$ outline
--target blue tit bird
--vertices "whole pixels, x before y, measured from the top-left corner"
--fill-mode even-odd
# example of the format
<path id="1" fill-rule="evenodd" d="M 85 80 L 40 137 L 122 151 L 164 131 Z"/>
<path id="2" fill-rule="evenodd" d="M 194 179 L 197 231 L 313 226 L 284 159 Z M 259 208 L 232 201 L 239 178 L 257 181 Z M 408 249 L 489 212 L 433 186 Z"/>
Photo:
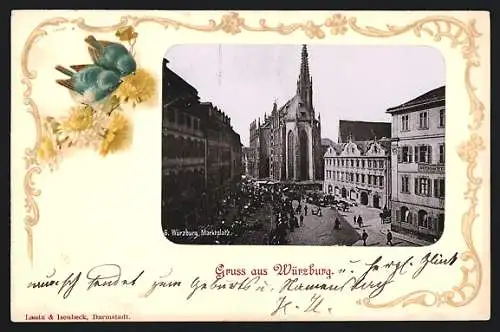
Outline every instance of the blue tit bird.
<path id="1" fill-rule="evenodd" d="M 105 41 L 98 41 L 94 36 L 90 35 L 84 41 L 90 46 L 88 49 L 91 57 L 95 65 L 97 65 L 109 70 L 115 71 L 122 77 L 135 73 L 137 67 L 136 62 L 130 53 L 122 44 Z"/>
<path id="2" fill-rule="evenodd" d="M 82 102 L 86 104 L 91 104 L 100 101 L 109 96 L 117 89 L 122 82 L 118 74 L 113 71 L 94 65 L 80 65 L 70 66 L 75 72 L 58 65 L 55 69 L 70 77 L 69 79 L 62 79 L 56 80 L 57 83 L 77 93 L 83 97 Z"/>

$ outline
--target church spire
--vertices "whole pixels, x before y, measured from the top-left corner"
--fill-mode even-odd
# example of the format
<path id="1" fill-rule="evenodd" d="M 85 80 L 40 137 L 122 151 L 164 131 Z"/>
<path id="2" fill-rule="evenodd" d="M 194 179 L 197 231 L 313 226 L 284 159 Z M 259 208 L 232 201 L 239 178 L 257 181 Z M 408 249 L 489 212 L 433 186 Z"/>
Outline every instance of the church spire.
<path id="1" fill-rule="evenodd" d="M 311 109 L 313 108 L 312 103 L 312 78 L 310 74 L 309 67 L 309 58 L 307 46 L 302 44 L 301 61 L 299 77 L 297 83 L 297 93 L 301 98 L 307 108 Z"/>
<path id="2" fill-rule="evenodd" d="M 300 72 L 299 81 L 306 86 L 308 86 L 310 82 L 309 66 L 308 61 L 308 52 L 307 47 L 305 44 L 302 46 L 301 61 L 301 65 Z"/>

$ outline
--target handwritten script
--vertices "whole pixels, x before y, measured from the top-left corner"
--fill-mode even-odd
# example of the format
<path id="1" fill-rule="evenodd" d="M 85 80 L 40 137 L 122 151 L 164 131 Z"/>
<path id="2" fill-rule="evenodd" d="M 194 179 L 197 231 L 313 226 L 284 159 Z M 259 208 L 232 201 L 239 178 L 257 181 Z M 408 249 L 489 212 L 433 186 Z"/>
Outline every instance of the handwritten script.
<path id="1" fill-rule="evenodd" d="M 341 293 L 356 292 L 371 299 L 379 297 L 396 283 L 407 283 L 418 278 L 431 269 L 435 269 L 434 273 L 441 273 L 440 269 L 453 266 L 458 258 L 458 253 L 446 256 L 440 253 L 427 252 L 423 257 L 409 256 L 402 260 L 394 260 L 379 256 L 367 261 L 357 260 L 350 260 L 341 267 L 309 265 L 305 266 L 297 266 L 287 263 L 280 263 L 270 267 L 228 267 L 223 264 L 218 264 L 208 277 L 197 276 L 187 277 L 170 269 L 161 275 L 148 275 L 145 270 L 133 271 L 124 271 L 119 264 L 103 264 L 95 266 L 85 272 L 77 271 L 61 274 L 54 270 L 38 280 L 27 282 L 27 288 L 34 291 L 53 289 L 56 296 L 66 299 L 79 289 L 83 292 L 101 292 L 111 289 L 138 289 L 143 298 L 154 296 L 161 296 L 162 292 L 177 289 L 186 302 L 195 301 L 200 294 L 211 292 L 234 292 L 243 294 L 257 293 L 274 295 L 275 302 L 270 304 L 270 315 L 287 315 L 290 311 L 309 313 L 333 312 L 332 306 L 327 300 Z"/>

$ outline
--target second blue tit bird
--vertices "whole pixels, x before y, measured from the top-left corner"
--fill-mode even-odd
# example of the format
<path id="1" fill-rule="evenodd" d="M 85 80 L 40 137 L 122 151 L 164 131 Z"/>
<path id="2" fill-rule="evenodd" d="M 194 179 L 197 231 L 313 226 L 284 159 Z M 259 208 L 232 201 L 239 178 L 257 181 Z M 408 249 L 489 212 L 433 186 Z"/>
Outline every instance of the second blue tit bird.
<path id="1" fill-rule="evenodd" d="M 74 71 L 74 72 L 59 65 L 54 68 L 62 73 L 70 77 L 69 79 L 62 79 L 56 80 L 57 83 L 77 93 L 83 97 L 82 103 L 89 104 L 100 101 L 112 94 L 119 86 L 122 82 L 120 76 L 113 71 L 105 69 L 101 67 L 93 65 L 82 65 L 70 66 Z"/>
<path id="2" fill-rule="evenodd" d="M 117 73 L 122 77 L 135 73 L 137 65 L 132 55 L 122 44 L 105 41 L 98 41 L 94 36 L 90 35 L 84 40 L 89 46 L 89 52 L 92 59 L 95 64 L 109 70 L 111 70 Z"/>

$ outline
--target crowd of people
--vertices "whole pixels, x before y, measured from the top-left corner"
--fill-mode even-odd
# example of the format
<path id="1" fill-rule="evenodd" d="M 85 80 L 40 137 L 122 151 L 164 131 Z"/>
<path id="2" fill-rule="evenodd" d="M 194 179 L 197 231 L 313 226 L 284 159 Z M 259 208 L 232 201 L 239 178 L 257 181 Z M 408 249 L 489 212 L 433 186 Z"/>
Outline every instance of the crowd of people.
<path id="1" fill-rule="evenodd" d="M 293 184 L 269 183 L 247 179 L 241 182 L 217 203 L 214 209 L 203 216 L 204 222 L 189 228 L 198 234 L 177 242 L 203 244 L 230 244 L 235 243 L 246 244 L 247 230 L 257 234 L 258 240 L 252 239 L 250 244 L 255 244 L 276 245 L 283 245 L 288 244 L 288 235 L 304 225 L 307 215 L 311 214 L 322 218 L 322 209 L 321 204 L 307 203 L 316 191 L 312 190 L 306 190 L 302 187 Z M 368 235 L 363 228 L 363 219 L 361 215 L 354 215 L 353 224 L 364 230 L 361 237 L 365 246 Z M 339 217 L 335 217 L 333 230 L 339 231 L 342 224 Z M 202 234 L 225 230 L 222 235 L 207 236 Z M 392 244 L 392 238 L 388 238 L 388 243 Z M 339 209 L 334 203 L 330 205 Z"/>
<path id="2" fill-rule="evenodd" d="M 322 213 L 321 206 L 318 206 L 310 208 L 306 202 L 306 193 L 304 189 L 299 187 L 288 186 L 284 188 L 280 186 L 273 188 L 272 203 L 273 219 L 272 228 L 266 243 L 264 244 L 277 245 L 283 245 L 288 243 L 287 236 L 290 232 L 294 232 L 296 229 L 304 226 L 304 217 L 310 213 L 321 217 Z M 295 208 L 294 206 L 293 201 L 297 202 Z"/>

